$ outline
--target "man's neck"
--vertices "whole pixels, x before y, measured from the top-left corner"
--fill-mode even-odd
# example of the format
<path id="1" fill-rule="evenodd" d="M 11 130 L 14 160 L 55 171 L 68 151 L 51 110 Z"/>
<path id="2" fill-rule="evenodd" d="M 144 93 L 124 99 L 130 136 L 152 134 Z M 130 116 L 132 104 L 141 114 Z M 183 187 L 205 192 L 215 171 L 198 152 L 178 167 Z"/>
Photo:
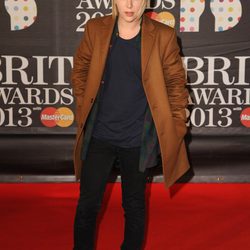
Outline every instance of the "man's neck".
<path id="1" fill-rule="evenodd" d="M 132 22 L 127 22 L 123 20 L 118 17 L 118 21 L 117 25 L 118 25 L 119 36 L 125 39 L 129 39 L 135 36 L 140 30 L 140 28 L 141 18 Z"/>

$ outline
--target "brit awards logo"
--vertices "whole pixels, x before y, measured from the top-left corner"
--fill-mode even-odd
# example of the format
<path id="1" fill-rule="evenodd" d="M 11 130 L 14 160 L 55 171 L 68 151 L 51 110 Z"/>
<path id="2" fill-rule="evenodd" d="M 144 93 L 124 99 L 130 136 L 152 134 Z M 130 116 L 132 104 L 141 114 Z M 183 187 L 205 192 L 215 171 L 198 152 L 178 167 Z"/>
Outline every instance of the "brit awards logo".
<path id="1" fill-rule="evenodd" d="M 5 8 L 9 15 L 10 16 L 11 28 L 12 31 L 16 31 L 25 29 L 29 27 L 35 22 L 37 15 L 37 6 L 35 0 L 5 0 Z"/>

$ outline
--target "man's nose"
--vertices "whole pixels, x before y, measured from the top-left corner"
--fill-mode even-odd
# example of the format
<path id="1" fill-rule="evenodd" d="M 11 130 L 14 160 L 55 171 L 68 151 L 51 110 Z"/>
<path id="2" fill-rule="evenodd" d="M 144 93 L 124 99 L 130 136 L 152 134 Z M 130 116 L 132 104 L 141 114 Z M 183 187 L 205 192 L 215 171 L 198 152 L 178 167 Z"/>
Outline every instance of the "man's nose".
<path id="1" fill-rule="evenodd" d="M 128 8 L 132 8 L 133 4 L 132 6 L 132 0 L 127 0 L 127 6 Z"/>

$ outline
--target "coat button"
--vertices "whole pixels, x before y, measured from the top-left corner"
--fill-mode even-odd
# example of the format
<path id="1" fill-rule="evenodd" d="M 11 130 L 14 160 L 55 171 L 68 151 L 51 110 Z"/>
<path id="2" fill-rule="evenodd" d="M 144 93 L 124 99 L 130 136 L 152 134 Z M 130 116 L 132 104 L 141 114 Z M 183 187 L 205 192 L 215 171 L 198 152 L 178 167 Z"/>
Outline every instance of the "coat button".
<path id="1" fill-rule="evenodd" d="M 93 103 L 94 99 L 95 98 L 91 98 L 91 103 Z"/>

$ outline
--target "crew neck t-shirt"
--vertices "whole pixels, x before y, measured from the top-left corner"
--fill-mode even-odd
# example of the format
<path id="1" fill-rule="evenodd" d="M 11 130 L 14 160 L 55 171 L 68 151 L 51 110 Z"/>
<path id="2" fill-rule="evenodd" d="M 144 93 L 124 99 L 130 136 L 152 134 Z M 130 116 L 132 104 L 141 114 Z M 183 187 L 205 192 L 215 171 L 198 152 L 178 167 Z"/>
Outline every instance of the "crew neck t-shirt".
<path id="1" fill-rule="evenodd" d="M 140 46 L 138 46 L 138 39 L 140 39 L 140 32 L 136 36 L 130 39 L 124 39 L 118 36 L 116 36 L 109 53 L 104 74 L 104 81 L 103 83 L 99 101 L 100 101 L 92 135 L 94 137 L 100 140 L 106 141 L 114 145 L 127 148 L 140 146 L 143 127 L 144 118 L 147 105 L 147 101 L 142 84 L 141 73 L 141 55 Z"/>

